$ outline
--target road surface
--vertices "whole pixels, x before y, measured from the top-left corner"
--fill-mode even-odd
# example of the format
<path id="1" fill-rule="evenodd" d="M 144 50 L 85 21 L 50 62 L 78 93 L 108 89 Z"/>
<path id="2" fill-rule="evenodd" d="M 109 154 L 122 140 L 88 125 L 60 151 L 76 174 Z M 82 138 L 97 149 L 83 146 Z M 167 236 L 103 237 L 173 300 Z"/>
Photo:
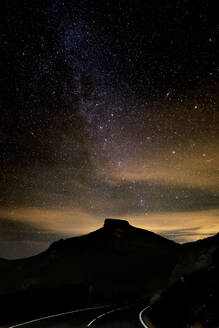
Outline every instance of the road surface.
<path id="1" fill-rule="evenodd" d="M 17 325 L 11 326 L 8 328 L 75 328 L 93 328 L 97 327 L 106 328 L 148 328 L 144 323 L 142 319 L 142 313 L 145 308 L 145 306 L 143 310 L 143 305 L 138 303 L 133 303 L 133 304 L 117 306 L 105 306 L 101 307 L 78 310 L 46 317 L 22 323 Z"/>

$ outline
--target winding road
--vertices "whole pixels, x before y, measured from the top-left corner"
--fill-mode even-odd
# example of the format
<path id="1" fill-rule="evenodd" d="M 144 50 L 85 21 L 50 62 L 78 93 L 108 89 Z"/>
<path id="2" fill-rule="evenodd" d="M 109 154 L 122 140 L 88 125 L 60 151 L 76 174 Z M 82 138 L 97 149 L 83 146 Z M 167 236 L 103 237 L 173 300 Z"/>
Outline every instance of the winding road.
<path id="1" fill-rule="evenodd" d="M 144 322 L 142 318 L 142 312 L 148 308 L 148 306 L 143 308 L 142 304 L 136 303 L 131 303 L 133 304 L 118 306 L 120 305 L 110 305 L 98 307 L 92 307 L 85 309 L 71 311 L 41 318 L 26 322 L 11 326 L 8 328 L 16 328 L 20 327 L 29 328 L 74 328 L 72 327 L 83 328 L 89 327 L 93 328 L 97 327 L 106 328 L 149 328 Z"/>

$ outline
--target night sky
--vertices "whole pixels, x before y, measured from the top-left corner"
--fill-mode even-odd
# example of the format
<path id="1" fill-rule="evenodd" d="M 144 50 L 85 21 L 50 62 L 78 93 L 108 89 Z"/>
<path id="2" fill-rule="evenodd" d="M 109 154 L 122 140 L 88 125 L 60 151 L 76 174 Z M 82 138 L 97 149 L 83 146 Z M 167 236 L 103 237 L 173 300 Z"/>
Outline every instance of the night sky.
<path id="1" fill-rule="evenodd" d="M 193 0 L 164 1 L 152 0 L 143 1 L 131 0 L 103 1 L 67 0 L 22 1 L 2 0 L 1 5 L 1 89 L 3 96 L 1 101 L 0 118 L 0 257 L 13 258 L 35 254 L 47 248 L 52 241 L 89 232 L 102 226 L 106 217 L 126 219 L 133 225 L 159 233 L 178 242 L 192 241 L 217 233 L 219 229 L 219 86 L 217 41 L 219 32 L 218 13 L 213 1 Z"/>

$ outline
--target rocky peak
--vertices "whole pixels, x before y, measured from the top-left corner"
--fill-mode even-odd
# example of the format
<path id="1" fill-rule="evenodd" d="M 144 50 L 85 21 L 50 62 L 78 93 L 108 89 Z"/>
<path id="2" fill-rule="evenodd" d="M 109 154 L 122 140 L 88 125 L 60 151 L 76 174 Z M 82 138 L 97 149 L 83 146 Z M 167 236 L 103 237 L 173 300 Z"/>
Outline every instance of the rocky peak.
<path id="1" fill-rule="evenodd" d="M 117 219 L 106 218 L 104 224 L 104 229 L 111 232 L 123 232 L 127 230 L 130 226 L 129 222 L 125 220 Z"/>

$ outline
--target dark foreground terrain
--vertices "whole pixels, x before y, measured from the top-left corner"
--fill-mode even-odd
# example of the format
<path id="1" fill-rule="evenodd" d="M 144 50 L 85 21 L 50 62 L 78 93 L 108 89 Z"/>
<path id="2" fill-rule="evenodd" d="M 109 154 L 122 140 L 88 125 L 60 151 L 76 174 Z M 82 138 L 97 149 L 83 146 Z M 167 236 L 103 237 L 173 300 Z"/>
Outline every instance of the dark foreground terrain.
<path id="1" fill-rule="evenodd" d="M 17 325 L 10 326 L 10 328 L 22 327 L 31 328 L 39 328 L 43 327 L 48 328 L 69 328 L 76 327 L 74 328 L 94 327 L 111 328 L 109 327 L 120 328 L 142 328 L 142 324 L 139 318 L 139 315 L 141 312 L 143 304 L 146 300 L 142 301 L 135 301 L 135 303 L 122 304 L 118 305 L 106 306 L 91 307 L 86 309 L 77 310 L 66 313 L 60 313 L 56 315 L 37 319 L 26 322 L 21 323 Z"/>
<path id="2" fill-rule="evenodd" d="M 147 314 L 157 328 L 183 328 L 187 327 L 208 328 L 219 328 L 219 235 L 216 236 L 202 242 L 200 245 L 204 242 L 211 244 L 212 253 L 211 257 L 207 261 L 206 254 L 202 252 L 202 266 L 205 262 L 205 267 L 189 274 L 182 275 L 178 281 L 167 289 L 160 298 L 160 299 L 155 302 L 147 312 Z M 216 242 L 212 248 L 212 241 Z M 194 267 L 198 264 L 194 263 Z"/>
<path id="3" fill-rule="evenodd" d="M 45 252 L 30 258 L 10 261 L 2 260 L 0 264 L 0 304 L 3 314 L 0 318 L 1 323 L 13 322 L 69 310 L 95 304 L 117 303 L 134 299 L 144 296 L 151 296 L 157 289 L 161 289 L 166 285 L 170 275 L 177 262 L 179 245 L 151 232 L 133 227 L 127 221 L 106 219 L 103 227 L 87 235 L 58 241 L 52 244 Z"/>
<path id="4" fill-rule="evenodd" d="M 146 307 L 151 298 L 151 305 L 149 312 L 150 317 L 156 327 L 185 327 L 196 322 L 204 327 L 216 328 L 218 323 L 218 270 L 219 234 L 197 242 L 180 245 L 151 232 L 133 227 L 127 221 L 106 219 L 103 227 L 87 235 L 54 242 L 45 252 L 31 258 L 16 260 L 0 259 L 0 325 L 9 324 L 26 321 L 41 317 L 88 307 L 104 306 L 108 304 L 113 304 L 120 310 L 106 316 L 101 316 L 101 320 L 96 321 L 95 325 L 101 327 L 139 327 L 140 323 L 138 316 L 140 309 Z M 95 316 L 99 310 L 89 310 L 84 318 L 82 313 L 74 314 L 70 317 L 62 317 L 42 322 L 47 327 L 63 327 L 67 327 L 78 318 L 83 321 Z M 135 301 L 144 298 L 141 302 Z"/>

